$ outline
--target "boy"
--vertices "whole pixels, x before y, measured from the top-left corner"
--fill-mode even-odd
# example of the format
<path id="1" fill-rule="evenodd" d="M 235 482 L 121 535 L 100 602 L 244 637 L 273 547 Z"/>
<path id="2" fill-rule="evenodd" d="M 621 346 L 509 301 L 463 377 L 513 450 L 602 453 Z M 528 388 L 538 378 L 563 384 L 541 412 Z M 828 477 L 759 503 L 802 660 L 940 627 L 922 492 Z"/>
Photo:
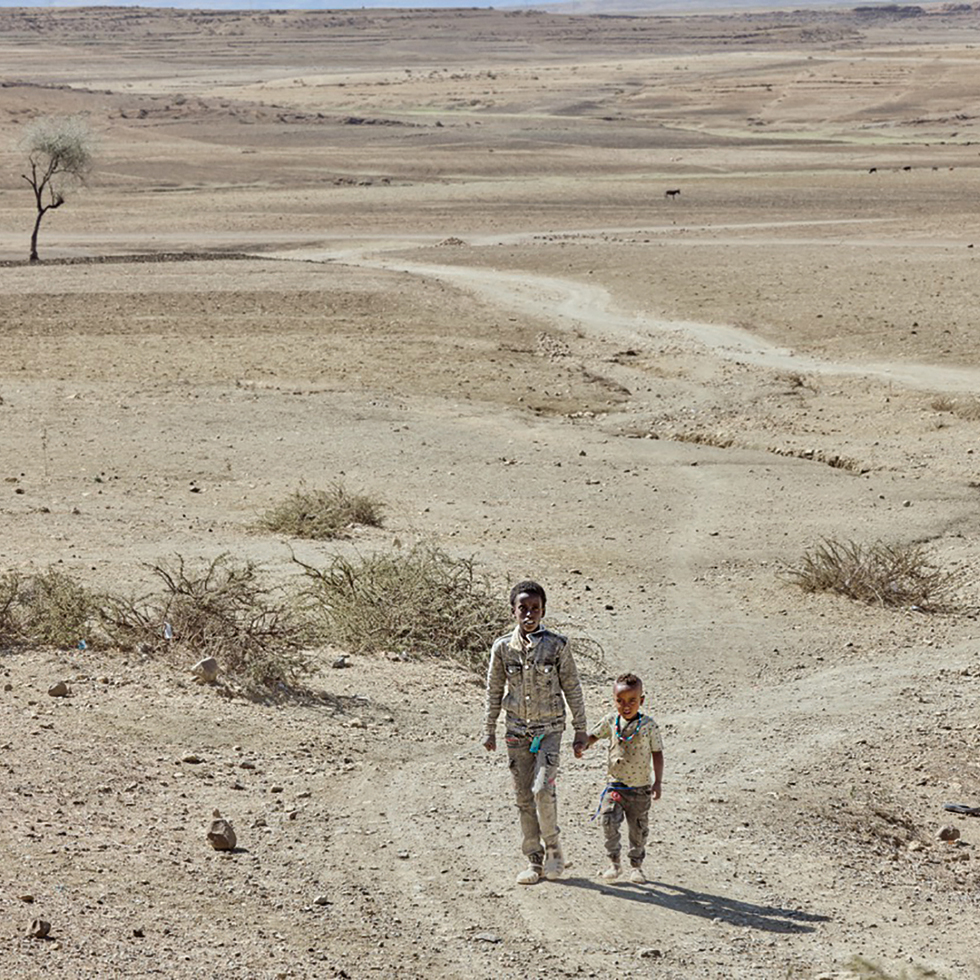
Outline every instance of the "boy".
<path id="1" fill-rule="evenodd" d="M 598 812 L 604 830 L 606 850 L 611 864 L 600 876 L 607 881 L 616 880 L 621 874 L 620 851 L 620 828 L 625 816 L 628 828 L 630 848 L 628 854 L 631 866 L 628 881 L 643 884 L 646 880 L 642 870 L 649 825 L 650 802 L 660 798 L 663 767 L 663 746 L 659 730 L 652 716 L 640 712 L 644 697 L 642 681 L 634 673 L 624 673 L 616 679 L 613 689 L 613 699 L 617 709 L 603 718 L 589 735 L 586 748 L 603 738 L 611 740 L 608 751 L 608 783 L 602 795 Z M 651 762 L 654 779 L 650 784 Z"/>
<path id="2" fill-rule="evenodd" d="M 490 752 L 496 749 L 496 722 L 502 706 L 506 714 L 506 742 L 523 837 L 522 849 L 529 866 L 516 877 L 519 884 L 533 885 L 543 877 L 555 881 L 564 872 L 564 861 L 560 845 L 555 783 L 567 700 L 575 732 L 573 750 L 578 759 L 587 743 L 585 703 L 577 670 L 567 638 L 540 626 L 546 603 L 545 589 L 534 581 L 521 581 L 511 589 L 510 602 L 516 625 L 512 632 L 497 639 L 492 645 L 487 680 L 484 747 Z"/>

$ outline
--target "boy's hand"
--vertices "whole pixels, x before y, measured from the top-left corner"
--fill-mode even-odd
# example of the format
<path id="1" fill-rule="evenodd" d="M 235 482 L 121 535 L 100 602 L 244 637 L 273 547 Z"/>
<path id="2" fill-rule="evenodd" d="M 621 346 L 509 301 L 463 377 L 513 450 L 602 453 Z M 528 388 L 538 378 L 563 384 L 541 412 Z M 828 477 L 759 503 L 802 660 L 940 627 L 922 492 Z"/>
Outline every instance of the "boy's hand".
<path id="1" fill-rule="evenodd" d="M 495 734 L 488 734 L 483 743 L 484 747 L 489 751 L 496 751 L 496 738 Z"/>
<path id="2" fill-rule="evenodd" d="M 651 790 L 651 798 L 654 800 L 659 800 L 661 797 L 661 784 L 659 780 L 652 785 Z"/>
<path id="3" fill-rule="evenodd" d="M 582 758 L 583 753 L 589 744 L 589 739 L 586 732 L 576 732 L 573 741 L 573 750 L 575 758 L 579 759 Z"/>

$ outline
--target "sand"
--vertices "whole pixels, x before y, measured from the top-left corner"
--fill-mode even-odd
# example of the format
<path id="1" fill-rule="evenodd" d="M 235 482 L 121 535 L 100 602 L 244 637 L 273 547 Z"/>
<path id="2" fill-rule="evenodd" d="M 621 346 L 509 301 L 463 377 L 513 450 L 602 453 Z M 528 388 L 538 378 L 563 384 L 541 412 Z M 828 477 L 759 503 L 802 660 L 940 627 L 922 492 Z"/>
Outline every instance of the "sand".
<path id="1" fill-rule="evenodd" d="M 95 589 L 145 589 L 159 559 L 252 558 L 285 580 L 302 561 L 428 542 L 475 562 L 500 585 L 530 575 L 548 586 L 550 620 L 602 644 L 606 665 L 585 678 L 590 718 L 607 711 L 610 677 L 636 669 L 665 736 L 666 775 L 650 838 L 647 886 L 603 884 L 601 832 L 590 820 L 604 777 L 600 751 L 577 763 L 566 746 L 559 793 L 568 871 L 564 881 L 521 889 L 518 830 L 505 759 L 481 748 L 481 681 L 450 663 L 352 655 L 350 669 L 331 671 L 329 650 L 308 694 L 260 704 L 190 683 L 189 665 L 104 649 L 0 651 L 4 724 L 0 808 L 0 921 L 4 977 L 475 977 L 845 978 L 861 956 L 894 977 L 923 966 L 946 978 L 977 975 L 978 820 L 945 812 L 945 802 L 980 803 L 977 756 L 978 312 L 980 11 L 927 9 L 921 16 L 817 12 L 654 17 L 566 17 L 529 11 L 196 13 L 111 9 L 0 10 L 0 463 L 0 571 L 65 570 Z M 940 615 L 803 593 L 780 574 L 822 539 L 925 545 L 937 567 L 965 574 L 958 610 Z M 41 226 L 39 265 L 25 263 L 33 214 L 16 140 L 36 112 L 83 114 L 97 137 L 95 171 Z M 257 515 L 295 489 L 337 481 L 385 500 L 385 524 L 339 544 L 299 542 L 250 530 Z M 239 851 L 215 853 L 204 838 L 215 808 L 236 826 Z M 25 938 L 32 918 L 51 921 L 50 939 Z M 960 828 L 959 843 L 936 839 L 944 823 Z M 62 678 L 73 697 L 46 694 Z"/>

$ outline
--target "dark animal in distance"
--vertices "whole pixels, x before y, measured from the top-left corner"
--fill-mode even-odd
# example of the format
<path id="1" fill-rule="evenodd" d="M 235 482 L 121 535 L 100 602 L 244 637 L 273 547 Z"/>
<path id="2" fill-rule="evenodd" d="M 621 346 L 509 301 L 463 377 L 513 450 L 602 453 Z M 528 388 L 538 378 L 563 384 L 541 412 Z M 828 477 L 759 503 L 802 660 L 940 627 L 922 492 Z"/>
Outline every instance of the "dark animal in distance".
<path id="1" fill-rule="evenodd" d="M 868 172 L 871 174 L 877 173 L 877 167 L 871 167 Z"/>
<path id="2" fill-rule="evenodd" d="M 676 198 L 681 193 L 680 189 L 667 189 L 664 194 L 665 198 Z"/>

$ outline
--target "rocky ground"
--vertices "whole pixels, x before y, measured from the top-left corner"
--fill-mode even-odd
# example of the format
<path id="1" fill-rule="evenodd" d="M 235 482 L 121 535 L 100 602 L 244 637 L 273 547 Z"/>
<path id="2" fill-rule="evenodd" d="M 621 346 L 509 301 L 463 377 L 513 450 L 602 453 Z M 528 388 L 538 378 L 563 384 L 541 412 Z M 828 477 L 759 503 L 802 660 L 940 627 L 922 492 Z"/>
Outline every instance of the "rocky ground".
<path id="1" fill-rule="evenodd" d="M 226 674 L 213 686 L 194 683 L 192 650 L 161 658 L 116 651 L 90 637 L 85 649 L 5 648 L 0 654 L 0 921 L 4 977 L 607 977 L 851 978 L 861 957 L 891 976 L 976 977 L 977 819 L 944 811 L 946 802 L 980 805 L 977 741 L 977 397 L 977 11 L 928 9 L 921 17 L 802 12 L 700 17 L 587 18 L 499 11 L 204 14 L 129 10 L 0 10 L 0 260 L 1 573 L 64 569 L 94 589 L 146 590 L 159 559 L 253 558 L 284 582 L 303 561 L 432 543 L 477 562 L 505 596 L 509 580 L 530 575 L 548 585 L 551 622 L 602 644 L 606 662 L 585 672 L 590 717 L 606 710 L 611 676 L 636 669 L 665 736 L 667 765 L 644 886 L 600 883 L 601 839 L 591 817 L 603 779 L 602 754 L 564 758 L 559 797 L 569 869 L 563 882 L 520 889 L 517 824 L 504 760 L 480 747 L 482 679 L 446 660 L 350 655 L 315 649 L 309 689 L 249 700 Z M 871 607 L 794 588 L 784 571 L 823 538 L 924 544 L 937 566 L 963 576 L 953 613 Z M 36 111 L 83 113 L 98 136 L 96 172 L 42 225 L 40 266 L 23 263 L 32 215 L 15 140 Z M 300 486 L 323 487 L 338 479 L 385 501 L 385 523 L 334 545 L 254 533 L 255 516 Z M 218 852 L 206 839 L 216 809 L 236 830 L 236 849 Z"/>

